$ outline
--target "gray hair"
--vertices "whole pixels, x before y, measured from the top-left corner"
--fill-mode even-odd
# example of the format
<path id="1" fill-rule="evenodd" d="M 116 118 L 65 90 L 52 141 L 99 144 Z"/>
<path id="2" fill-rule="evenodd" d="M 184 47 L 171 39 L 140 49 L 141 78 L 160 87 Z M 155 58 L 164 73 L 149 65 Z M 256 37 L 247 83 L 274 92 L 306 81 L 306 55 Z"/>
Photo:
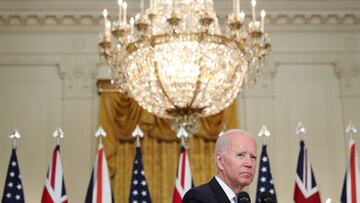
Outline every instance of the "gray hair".
<path id="1" fill-rule="evenodd" d="M 250 133 L 240 129 L 230 129 L 225 132 L 220 136 L 218 138 L 216 142 L 215 149 L 215 159 L 217 153 L 223 154 L 227 153 L 228 139 L 229 136 L 235 134 L 246 136 L 253 138 L 253 137 Z"/>

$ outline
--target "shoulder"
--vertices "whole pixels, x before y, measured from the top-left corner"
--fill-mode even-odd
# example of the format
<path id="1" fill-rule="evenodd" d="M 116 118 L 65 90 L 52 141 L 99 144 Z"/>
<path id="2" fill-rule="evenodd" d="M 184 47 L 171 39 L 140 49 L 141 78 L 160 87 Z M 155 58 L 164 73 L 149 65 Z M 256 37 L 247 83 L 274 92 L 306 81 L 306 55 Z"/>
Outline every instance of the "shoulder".
<path id="1" fill-rule="evenodd" d="M 208 183 L 207 183 L 191 189 L 186 193 L 183 199 L 182 203 L 210 203 L 215 201 L 214 193 L 213 192 L 210 188 Z"/>

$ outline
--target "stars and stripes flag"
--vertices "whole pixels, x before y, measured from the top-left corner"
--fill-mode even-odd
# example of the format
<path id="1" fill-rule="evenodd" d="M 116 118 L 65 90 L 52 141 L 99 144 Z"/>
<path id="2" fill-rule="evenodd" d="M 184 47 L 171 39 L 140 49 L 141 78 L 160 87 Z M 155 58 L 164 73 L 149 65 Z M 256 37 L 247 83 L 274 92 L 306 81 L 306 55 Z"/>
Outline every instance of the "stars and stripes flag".
<path id="1" fill-rule="evenodd" d="M 346 171 L 344 181 L 341 197 L 341 203 L 360 203 L 360 178 L 359 163 L 356 151 L 355 142 L 353 139 L 350 139 L 349 149 L 350 153 L 350 157 Z"/>
<path id="2" fill-rule="evenodd" d="M 269 192 L 273 195 L 275 200 L 276 200 L 276 195 L 271 172 L 270 167 L 270 163 L 267 152 L 267 145 L 263 145 L 262 148 L 260 159 L 258 175 L 258 179 L 256 197 L 256 203 L 260 203 L 260 197 L 261 193 L 265 192 Z"/>
<path id="3" fill-rule="evenodd" d="M 300 142 L 300 150 L 299 154 L 297 167 L 296 180 L 294 192 L 294 202 L 297 203 L 321 203 L 319 191 L 316 182 L 309 158 L 307 152 L 304 141 L 302 139 Z"/>
<path id="4" fill-rule="evenodd" d="M 68 203 L 65 187 L 64 179 L 61 161 L 60 152 L 60 145 L 56 145 L 55 150 L 54 148 L 52 159 L 49 166 L 45 182 L 45 184 L 42 196 L 41 203 Z"/>
<path id="5" fill-rule="evenodd" d="M 173 203 L 181 203 L 185 193 L 193 187 L 193 183 L 192 178 L 190 164 L 189 158 L 186 151 L 184 146 L 181 147 L 181 152 L 178 167 L 177 174 L 174 191 L 173 196 Z"/>
<path id="6" fill-rule="evenodd" d="M 6 179 L 5 184 L 4 191 L 2 199 L 2 203 L 24 203 L 24 194 L 20 173 L 18 162 L 16 154 L 16 149 L 14 148 L 13 147 L 12 151 L 9 164 L 8 166 L 8 170 Z"/>
<path id="7" fill-rule="evenodd" d="M 98 147 L 98 152 L 96 156 L 94 167 L 91 176 L 86 196 L 85 203 L 112 203 L 114 202 L 112 193 L 110 180 L 108 167 L 106 158 L 102 143 L 100 141 Z"/>
<path id="8" fill-rule="evenodd" d="M 143 167 L 141 150 L 140 146 L 136 146 L 136 153 L 133 166 L 133 170 L 131 182 L 131 186 L 129 199 L 129 203 L 151 203 L 151 199 L 147 184 Z"/>

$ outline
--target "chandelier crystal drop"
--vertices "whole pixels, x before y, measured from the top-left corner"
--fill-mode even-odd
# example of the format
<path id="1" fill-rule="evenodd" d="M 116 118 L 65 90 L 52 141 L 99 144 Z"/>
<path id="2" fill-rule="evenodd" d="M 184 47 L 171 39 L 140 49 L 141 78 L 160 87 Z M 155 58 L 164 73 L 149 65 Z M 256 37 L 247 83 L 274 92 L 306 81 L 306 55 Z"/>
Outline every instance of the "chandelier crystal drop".
<path id="1" fill-rule="evenodd" d="M 118 84 L 121 92 L 126 92 L 137 101 L 140 106 L 149 112 L 163 118 L 174 119 L 174 131 L 182 126 L 192 134 L 196 130 L 198 117 L 205 117 L 219 113 L 231 104 L 240 92 L 256 83 L 263 63 L 270 50 L 270 39 L 264 29 L 265 10 L 261 12 L 260 20 L 256 19 L 255 5 L 256 1 L 252 0 L 252 19 L 245 25 L 245 14 L 240 9 L 240 0 L 233 0 L 233 12 L 229 14 L 227 25 L 228 29 L 227 34 L 222 34 L 217 16 L 214 10 L 213 0 L 150 0 L 148 9 L 144 9 L 144 1 L 140 0 L 140 12 L 128 22 L 127 17 L 127 3 L 119 0 L 119 12 L 118 19 L 111 22 L 108 18 L 107 10 L 104 10 L 105 31 L 101 36 L 101 40 L 99 44 L 99 52 L 111 69 L 112 80 Z"/>

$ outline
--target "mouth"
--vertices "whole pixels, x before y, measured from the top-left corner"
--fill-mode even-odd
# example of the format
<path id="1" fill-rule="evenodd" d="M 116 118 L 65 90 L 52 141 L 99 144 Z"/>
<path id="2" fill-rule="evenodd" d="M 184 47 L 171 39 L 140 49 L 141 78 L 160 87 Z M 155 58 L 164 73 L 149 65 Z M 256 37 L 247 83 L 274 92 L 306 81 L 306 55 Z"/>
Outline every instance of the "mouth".
<path id="1" fill-rule="evenodd" d="M 252 173 L 248 172 L 241 172 L 240 175 L 243 176 L 250 178 L 254 177 L 253 176 Z"/>

